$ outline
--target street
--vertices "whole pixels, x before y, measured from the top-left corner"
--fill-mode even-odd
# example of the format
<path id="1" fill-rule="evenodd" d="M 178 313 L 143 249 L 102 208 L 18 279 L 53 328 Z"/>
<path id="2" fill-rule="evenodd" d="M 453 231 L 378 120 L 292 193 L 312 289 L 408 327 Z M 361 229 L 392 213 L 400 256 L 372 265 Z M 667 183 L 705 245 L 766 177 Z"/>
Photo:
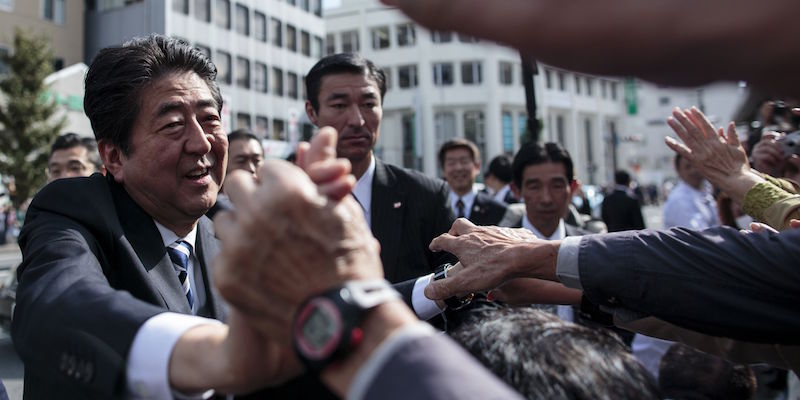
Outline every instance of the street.
<path id="1" fill-rule="evenodd" d="M 16 353 L 7 331 L 0 329 L 0 378 L 6 387 L 10 400 L 18 400 L 22 399 L 23 391 L 23 365 Z"/>

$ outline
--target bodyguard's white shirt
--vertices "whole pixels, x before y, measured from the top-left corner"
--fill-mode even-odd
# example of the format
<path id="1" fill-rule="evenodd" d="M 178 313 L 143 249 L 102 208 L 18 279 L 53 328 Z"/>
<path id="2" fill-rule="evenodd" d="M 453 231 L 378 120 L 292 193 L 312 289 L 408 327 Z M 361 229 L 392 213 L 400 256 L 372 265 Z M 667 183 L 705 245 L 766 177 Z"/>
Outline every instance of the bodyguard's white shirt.
<path id="1" fill-rule="evenodd" d="M 374 155 L 372 155 L 370 164 L 365 172 L 358 180 L 352 192 L 353 195 L 357 200 L 361 206 L 364 213 L 367 224 L 371 229 L 371 195 L 376 166 L 376 161 Z"/>
<path id="2" fill-rule="evenodd" d="M 505 203 L 505 198 L 507 194 L 510 190 L 510 186 L 511 185 L 507 184 L 505 186 L 496 192 L 493 196 L 493 198 L 497 201 L 501 203 Z"/>
<path id="3" fill-rule="evenodd" d="M 695 230 L 703 230 L 720 224 L 718 216 L 715 202 L 710 192 L 710 187 L 706 183 L 698 190 L 690 186 L 681 180 L 669 195 L 663 209 L 663 224 L 665 228 L 676 227 L 684 227 Z"/>
<path id="4" fill-rule="evenodd" d="M 477 191 L 475 187 L 473 186 L 471 191 L 461 196 L 458 195 L 451 190 L 450 193 L 450 204 L 452 209 L 457 216 L 458 212 L 458 207 L 455 205 L 460 198 L 463 203 L 464 211 L 464 218 L 470 219 L 471 211 L 473 207 Z"/>
<path id="5" fill-rule="evenodd" d="M 526 215 L 523 219 L 523 228 L 527 229 L 533 233 L 537 238 L 550 241 L 555 240 L 563 240 L 566 236 L 566 227 L 563 218 L 559 220 L 559 224 L 551 236 L 545 236 L 531 224 Z M 572 322 L 574 319 L 573 311 L 571 306 L 563 305 L 557 305 L 557 315 L 563 320 Z"/>

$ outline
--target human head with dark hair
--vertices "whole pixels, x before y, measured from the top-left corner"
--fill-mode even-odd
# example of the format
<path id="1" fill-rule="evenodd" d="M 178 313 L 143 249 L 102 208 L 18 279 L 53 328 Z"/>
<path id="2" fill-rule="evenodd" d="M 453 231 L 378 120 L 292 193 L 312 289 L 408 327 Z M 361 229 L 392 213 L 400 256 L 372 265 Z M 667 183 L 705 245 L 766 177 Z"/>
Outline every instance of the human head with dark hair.
<path id="1" fill-rule="evenodd" d="M 181 40 L 153 34 L 147 37 L 134 39 L 119 46 L 102 49 L 94 59 L 87 73 L 84 106 L 96 136 L 101 157 L 111 177 L 124 188 L 134 201 L 158 222 L 179 235 L 188 233 L 214 203 L 225 174 L 227 155 L 227 140 L 220 118 L 222 99 L 215 81 L 216 68 L 204 54 Z"/>
<path id="2" fill-rule="evenodd" d="M 516 196 L 524 201 L 526 208 L 526 218 L 538 231 L 546 237 L 551 237 L 560 224 L 563 217 L 567 214 L 573 191 L 577 189 L 577 182 L 574 178 L 572 160 L 568 151 L 558 144 L 553 142 L 542 145 L 535 143 L 528 143 L 522 146 L 515 156 L 512 165 L 512 171 L 513 180 L 511 186 Z"/>
<path id="3" fill-rule="evenodd" d="M 484 183 L 495 192 L 499 191 L 511 182 L 512 178 L 512 158 L 505 154 L 501 154 L 493 158 L 490 162 L 484 174 Z"/>
<path id="4" fill-rule="evenodd" d="M 227 135 L 229 145 L 228 150 L 228 160 L 227 173 L 229 174 L 235 170 L 243 170 L 255 175 L 257 170 L 262 163 L 264 158 L 264 152 L 260 141 L 249 129 L 238 129 Z"/>
<path id="5" fill-rule="evenodd" d="M 351 162 L 356 178 L 364 174 L 372 159 L 372 150 L 378 140 L 382 113 L 382 103 L 386 91 L 385 76 L 383 71 L 361 55 L 353 53 L 341 53 L 325 57 L 315 64 L 305 77 L 308 98 L 305 105 L 306 112 L 311 122 L 319 127 L 331 126 L 338 131 L 337 152 L 338 157 L 346 158 Z"/>
<path id="6" fill-rule="evenodd" d="M 51 146 L 50 154 L 48 160 L 48 182 L 58 179 L 72 177 L 88 176 L 96 172 L 105 173 L 105 169 L 100 159 L 95 140 L 88 137 L 81 137 L 75 133 L 67 133 L 58 136 Z"/>
<path id="7" fill-rule="evenodd" d="M 480 154 L 476 145 L 472 142 L 463 138 L 454 138 L 444 143 L 440 148 L 438 155 L 444 178 L 447 182 L 451 190 L 457 195 L 462 196 L 472 191 L 473 184 L 480 171 Z"/>
<path id="8" fill-rule="evenodd" d="M 486 307 L 471 310 L 459 317 L 460 323 L 454 327 L 448 326 L 448 334 L 495 374 L 528 399 L 660 399 L 657 385 L 648 372 L 642 367 L 620 339 L 610 332 L 600 329 L 593 329 L 562 320 L 553 314 L 527 307 Z"/>
<path id="9" fill-rule="evenodd" d="M 662 392 L 665 398 L 695 400 L 745 400 L 754 398 L 756 387 L 756 381 L 754 373 L 747 365 L 735 364 L 723 359 L 699 351 L 682 344 L 678 343 L 672 345 L 661 359 L 658 382 Z"/>
<path id="10" fill-rule="evenodd" d="M 630 177 L 629 173 L 623 170 L 617 170 L 614 175 L 615 181 L 616 184 L 622 186 L 629 186 L 631 181 L 631 177 Z"/>

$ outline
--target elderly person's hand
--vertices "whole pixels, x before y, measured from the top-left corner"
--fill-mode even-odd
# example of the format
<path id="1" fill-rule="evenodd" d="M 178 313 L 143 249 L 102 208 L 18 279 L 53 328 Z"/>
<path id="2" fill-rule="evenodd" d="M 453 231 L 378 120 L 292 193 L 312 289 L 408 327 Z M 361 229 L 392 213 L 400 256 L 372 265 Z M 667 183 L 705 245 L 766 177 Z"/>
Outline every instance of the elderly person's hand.
<path id="1" fill-rule="evenodd" d="M 733 121 L 728 126 L 727 133 L 721 128 L 715 129 L 702 112 L 693 106 L 691 110 L 674 109 L 673 114 L 667 121 L 669 125 L 684 143 L 680 143 L 671 137 L 665 138 L 666 144 L 674 151 L 692 162 L 693 166 L 701 171 L 704 177 L 717 187 L 730 195 L 733 200 L 741 204 L 747 191 L 763 179 L 751 169 L 745 152 L 739 141 Z"/>
<path id="2" fill-rule="evenodd" d="M 259 331 L 285 345 L 291 344 L 290 326 L 298 306 L 309 296 L 351 280 L 380 279 L 383 275 L 379 254 L 379 246 L 366 224 L 360 206 L 349 196 L 337 201 L 324 196 L 301 169 L 287 162 L 279 161 L 266 161 L 259 170 L 257 182 L 248 174 L 234 172 L 226 185 L 229 195 L 236 206 L 235 212 L 220 215 L 214 220 L 218 235 L 223 245 L 222 251 L 215 261 L 215 276 L 216 284 L 222 295 L 235 307 L 242 312 Z M 328 179 L 335 187 L 337 179 Z"/>
<path id="3" fill-rule="evenodd" d="M 477 226 L 465 219 L 459 217 L 454 223 L 449 232 L 434 239 L 429 247 L 434 251 L 447 251 L 455 255 L 459 260 L 457 267 L 461 268 L 454 276 L 430 283 L 425 290 L 426 297 L 435 300 L 440 300 L 453 296 L 462 296 L 468 293 L 493 289 L 512 278 L 527 277 L 555 280 L 555 263 L 560 241 L 545 241 L 537 239 L 533 234 L 522 228 L 517 229 L 488 226 Z"/>

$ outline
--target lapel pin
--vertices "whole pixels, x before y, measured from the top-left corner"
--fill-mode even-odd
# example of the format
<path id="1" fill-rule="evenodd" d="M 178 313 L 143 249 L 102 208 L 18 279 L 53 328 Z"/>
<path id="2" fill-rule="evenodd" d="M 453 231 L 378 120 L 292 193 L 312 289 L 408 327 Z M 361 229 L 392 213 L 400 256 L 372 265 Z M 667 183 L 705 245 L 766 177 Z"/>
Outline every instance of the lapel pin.
<path id="1" fill-rule="evenodd" d="M 396 202 L 393 204 L 393 208 L 396 209 L 400 208 L 401 206 L 401 202 Z"/>

